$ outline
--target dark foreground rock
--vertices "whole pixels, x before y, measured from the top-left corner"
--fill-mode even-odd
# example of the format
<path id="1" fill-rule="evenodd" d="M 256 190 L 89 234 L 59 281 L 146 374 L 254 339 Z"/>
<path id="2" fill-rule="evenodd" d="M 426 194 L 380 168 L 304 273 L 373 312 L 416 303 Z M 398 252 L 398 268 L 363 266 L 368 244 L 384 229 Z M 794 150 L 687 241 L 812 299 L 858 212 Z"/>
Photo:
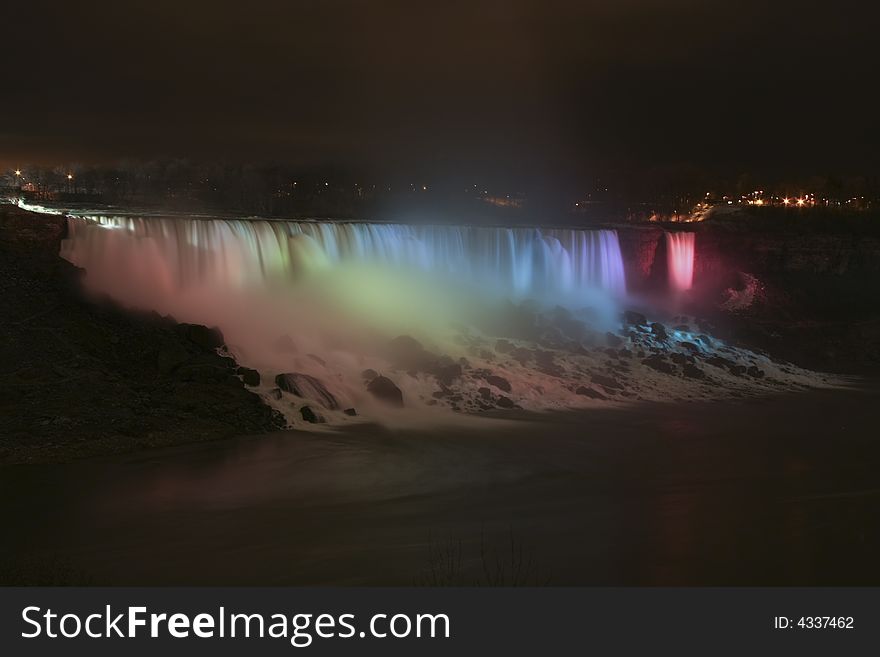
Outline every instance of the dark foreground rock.
<path id="1" fill-rule="evenodd" d="M 379 375 L 368 383 L 367 389 L 374 397 L 392 406 L 399 407 L 404 407 L 402 392 L 393 381 L 384 376 Z"/>
<path id="2" fill-rule="evenodd" d="M 210 328 L 179 324 L 153 313 L 131 313 L 110 302 L 87 298 L 81 291 L 79 270 L 57 256 L 66 225 L 62 218 L 24 212 L 12 206 L 0 205 L 0 452 L 1 463 L 48 462 L 276 430 L 284 426 L 284 419 L 244 387 L 233 360 L 216 353 L 223 337 Z"/>
<path id="3" fill-rule="evenodd" d="M 325 423 L 326 419 L 321 415 L 308 406 L 304 406 L 299 409 L 302 417 L 304 421 L 311 423 Z"/>

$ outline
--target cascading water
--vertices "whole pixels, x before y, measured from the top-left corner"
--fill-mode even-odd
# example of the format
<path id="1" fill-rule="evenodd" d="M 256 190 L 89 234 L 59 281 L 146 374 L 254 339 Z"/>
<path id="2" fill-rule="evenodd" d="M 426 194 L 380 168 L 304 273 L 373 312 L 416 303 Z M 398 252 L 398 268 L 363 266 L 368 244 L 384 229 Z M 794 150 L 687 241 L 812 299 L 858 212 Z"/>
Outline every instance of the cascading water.
<path id="1" fill-rule="evenodd" d="M 695 232 L 667 232 L 666 237 L 669 280 L 671 290 L 679 292 L 690 290 L 693 285 L 695 238 Z"/>
<path id="2" fill-rule="evenodd" d="M 106 268 L 117 276 L 150 277 L 149 285 L 185 285 L 204 280 L 239 287 L 344 263 L 375 263 L 415 269 L 461 281 L 486 291 L 521 298 L 533 295 L 552 301 L 576 300 L 581 291 L 600 290 L 617 299 L 626 293 L 623 262 L 616 232 L 608 230 L 573 230 L 321 222 L 161 218 L 94 217 L 69 219 L 69 237 L 61 255 L 89 271 Z"/>
<path id="3" fill-rule="evenodd" d="M 220 327 L 227 350 L 238 365 L 258 370 L 259 384 L 249 386 L 295 425 L 327 420 L 330 424 L 375 419 L 400 426 L 424 426 L 449 421 L 450 410 L 474 413 L 495 408 L 560 409 L 613 401 L 615 395 L 657 400 L 705 392 L 705 379 L 654 367 L 660 353 L 723 350 L 724 360 L 769 372 L 760 385 L 784 376 L 768 359 L 677 328 L 670 334 L 620 327 L 619 317 L 626 290 L 621 252 L 616 231 L 407 225 L 334 222 L 235 220 L 215 218 L 82 216 L 70 218 L 61 254 L 84 271 L 86 287 L 129 305 L 173 316 L 177 321 Z M 666 233 L 670 288 L 677 293 L 693 285 L 695 233 Z M 743 377 L 710 363 L 713 389 L 726 376 L 739 393 Z M 191 368 L 170 372 L 169 385 L 190 385 Z M 632 355 L 654 352 L 643 360 Z"/>

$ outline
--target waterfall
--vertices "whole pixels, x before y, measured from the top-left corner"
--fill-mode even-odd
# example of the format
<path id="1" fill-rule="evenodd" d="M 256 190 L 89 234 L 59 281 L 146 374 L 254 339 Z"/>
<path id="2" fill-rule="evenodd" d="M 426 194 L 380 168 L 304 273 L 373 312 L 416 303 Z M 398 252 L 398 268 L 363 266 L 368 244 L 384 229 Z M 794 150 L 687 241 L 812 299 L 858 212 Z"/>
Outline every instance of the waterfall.
<path id="1" fill-rule="evenodd" d="M 691 289 L 693 283 L 695 232 L 666 232 L 666 240 L 669 280 L 670 286 L 673 291 L 685 291 Z"/>
<path id="2" fill-rule="evenodd" d="M 341 222 L 93 216 L 69 218 L 69 236 L 62 249 L 62 256 L 87 270 L 104 269 L 118 276 L 144 277 L 143 285 L 184 287 L 204 280 L 240 288 L 345 263 L 373 263 L 402 268 L 414 268 L 433 275 L 454 279 L 485 291 L 523 298 L 533 295 L 548 300 L 576 298 L 581 291 L 599 289 L 613 297 L 622 297 L 626 291 L 623 262 L 616 231 L 559 229 L 386 224 Z"/>

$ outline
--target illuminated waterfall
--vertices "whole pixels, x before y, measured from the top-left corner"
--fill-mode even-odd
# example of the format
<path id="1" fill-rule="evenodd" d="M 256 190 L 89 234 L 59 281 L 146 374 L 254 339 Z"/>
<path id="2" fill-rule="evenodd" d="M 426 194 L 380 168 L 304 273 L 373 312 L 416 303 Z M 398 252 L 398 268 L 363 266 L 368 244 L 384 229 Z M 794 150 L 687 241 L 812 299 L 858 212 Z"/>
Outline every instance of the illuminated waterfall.
<path id="1" fill-rule="evenodd" d="M 73 263 L 90 271 L 100 268 L 142 280 L 142 285 L 183 287 L 204 280 L 239 288 L 260 284 L 343 263 L 374 263 L 401 268 L 408 267 L 462 282 L 486 291 L 522 298 L 534 295 L 547 299 L 575 298 L 584 289 L 598 289 L 618 298 L 626 293 L 624 269 L 616 230 L 590 230 L 386 224 L 332 222 L 173 218 L 91 217 L 69 219 L 69 235 L 61 254 Z"/>
<path id="2" fill-rule="evenodd" d="M 671 289 L 675 291 L 685 291 L 691 289 L 693 282 L 695 233 L 689 232 L 667 232 L 666 235 L 669 281 Z"/>

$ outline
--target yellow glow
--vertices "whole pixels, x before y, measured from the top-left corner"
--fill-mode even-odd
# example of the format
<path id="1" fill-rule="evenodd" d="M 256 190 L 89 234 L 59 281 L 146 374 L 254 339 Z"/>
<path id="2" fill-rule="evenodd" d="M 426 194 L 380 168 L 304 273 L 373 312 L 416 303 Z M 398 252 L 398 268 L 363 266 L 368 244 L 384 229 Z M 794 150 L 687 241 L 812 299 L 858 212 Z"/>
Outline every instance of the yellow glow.
<path id="1" fill-rule="evenodd" d="M 16 169 L 15 171 L 15 175 L 18 176 L 22 175 L 21 174 L 21 170 L 20 169 Z"/>
<path id="2" fill-rule="evenodd" d="M 761 199 L 757 199 L 755 202 L 755 204 L 760 206 L 764 204 L 764 201 Z"/>
<path id="3" fill-rule="evenodd" d="M 790 203 L 790 199 L 786 197 L 783 200 L 784 205 L 789 205 Z"/>
<path id="4" fill-rule="evenodd" d="M 68 180 L 72 180 L 73 178 L 72 174 L 67 174 L 67 178 Z"/>

